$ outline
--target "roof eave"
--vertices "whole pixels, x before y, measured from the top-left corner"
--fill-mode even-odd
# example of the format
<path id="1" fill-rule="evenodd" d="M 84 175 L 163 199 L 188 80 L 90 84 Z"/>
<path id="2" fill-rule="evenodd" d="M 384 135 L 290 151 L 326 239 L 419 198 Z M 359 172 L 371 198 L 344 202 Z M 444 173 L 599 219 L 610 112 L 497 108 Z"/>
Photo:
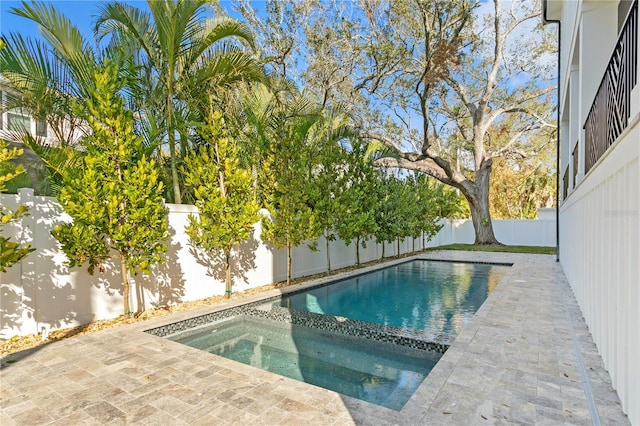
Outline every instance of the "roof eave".
<path id="1" fill-rule="evenodd" d="M 563 0 L 542 0 L 542 12 L 541 16 L 544 23 L 558 22 L 562 16 L 563 4 Z"/>

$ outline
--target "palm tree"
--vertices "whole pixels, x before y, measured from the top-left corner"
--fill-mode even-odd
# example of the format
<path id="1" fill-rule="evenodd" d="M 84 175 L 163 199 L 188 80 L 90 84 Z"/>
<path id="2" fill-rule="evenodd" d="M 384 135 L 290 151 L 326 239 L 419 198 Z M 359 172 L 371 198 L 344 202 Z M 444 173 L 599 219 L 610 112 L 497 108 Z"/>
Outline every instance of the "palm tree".
<path id="1" fill-rule="evenodd" d="M 8 99 L 7 109 L 15 107 L 25 108 L 34 117 L 46 120 L 59 141 L 64 144 L 71 142 L 76 131 L 80 129 L 79 122 L 74 116 L 71 109 L 72 101 L 86 96 L 90 78 L 100 55 L 84 38 L 77 28 L 63 15 L 58 12 L 53 6 L 38 2 L 29 4 L 24 1 L 20 7 L 11 9 L 11 13 L 28 19 L 38 24 L 44 42 L 39 42 L 29 38 L 23 38 L 20 34 L 12 33 L 3 37 L 3 45 L 0 51 L 0 72 L 9 82 L 13 89 Z"/>
<path id="2" fill-rule="evenodd" d="M 20 7 L 12 8 L 11 13 L 28 19 L 38 24 L 43 42 L 15 33 L 4 35 L 0 45 L 0 72 L 13 89 L 7 94 L 7 101 L 1 109 L 23 108 L 36 119 L 45 121 L 58 142 L 58 147 L 43 146 L 41 137 L 31 135 L 28 128 L 12 132 L 11 138 L 22 141 L 41 158 L 48 171 L 47 188 L 56 194 L 63 171 L 73 167 L 83 153 L 75 149 L 86 134 L 86 127 L 74 112 L 72 105 L 89 96 L 93 73 L 103 56 L 102 52 L 88 42 L 70 20 L 56 10 L 53 6 L 38 2 L 29 3 L 23 2 Z"/>
<path id="3" fill-rule="evenodd" d="M 120 45 L 135 49 L 134 61 L 142 68 L 140 72 L 146 79 L 141 90 L 137 95 L 137 102 L 143 116 L 155 116 L 154 122 L 162 124 L 169 150 L 171 179 L 174 202 L 181 203 L 182 199 L 178 171 L 178 150 L 176 138 L 181 145 L 181 152 L 186 151 L 188 135 L 192 133 L 181 118 L 189 115 L 187 102 L 197 88 L 208 87 L 223 88 L 234 82 L 263 78 L 264 73 L 252 54 L 247 52 L 245 46 L 254 47 L 252 34 L 246 25 L 229 18 L 206 18 L 208 0 L 147 0 L 149 12 L 120 2 L 111 2 L 101 6 L 94 30 L 99 41 L 108 35 L 112 35 L 111 46 Z"/>

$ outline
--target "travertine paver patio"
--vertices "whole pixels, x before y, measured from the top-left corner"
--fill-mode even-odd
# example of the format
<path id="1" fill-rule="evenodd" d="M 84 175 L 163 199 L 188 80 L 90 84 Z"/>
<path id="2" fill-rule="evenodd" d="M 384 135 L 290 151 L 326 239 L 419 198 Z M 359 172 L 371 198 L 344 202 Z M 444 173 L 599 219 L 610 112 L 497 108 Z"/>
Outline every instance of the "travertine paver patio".
<path id="1" fill-rule="evenodd" d="M 145 333 L 146 329 L 231 306 L 239 302 L 201 309 L 53 343 L 36 349 L 2 358 L 0 376 L 0 424 L 6 426 L 16 424 L 151 424 L 155 425 L 192 424 L 288 424 L 292 425 L 399 424 L 629 424 L 625 416 L 565 278 L 554 256 L 443 251 L 417 256 L 427 258 L 515 263 L 509 272 L 402 410 L 397 412 L 241 364 Z M 249 300 L 272 296 L 272 291 Z"/>

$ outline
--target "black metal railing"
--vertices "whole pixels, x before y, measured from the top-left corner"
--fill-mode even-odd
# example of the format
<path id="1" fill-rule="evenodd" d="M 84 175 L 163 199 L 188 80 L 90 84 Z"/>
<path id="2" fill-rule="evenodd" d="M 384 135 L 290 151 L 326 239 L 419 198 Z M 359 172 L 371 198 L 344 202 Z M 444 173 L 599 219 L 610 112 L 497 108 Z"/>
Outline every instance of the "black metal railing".
<path id="1" fill-rule="evenodd" d="M 629 11 L 610 60 L 584 125 L 585 133 L 585 172 L 586 174 L 614 142 L 627 126 L 630 115 L 630 94 L 637 82 L 638 32 L 638 0 L 634 1 Z"/>
<path id="2" fill-rule="evenodd" d="M 564 173 L 563 178 L 562 200 L 566 200 L 567 196 L 568 196 L 569 182 L 569 167 L 567 166 Z"/>
<path id="3" fill-rule="evenodd" d="M 572 187 L 575 188 L 577 183 L 578 166 L 579 158 L 579 145 L 577 142 L 576 144 L 572 154 L 573 160 L 573 164 L 572 183 Z"/>

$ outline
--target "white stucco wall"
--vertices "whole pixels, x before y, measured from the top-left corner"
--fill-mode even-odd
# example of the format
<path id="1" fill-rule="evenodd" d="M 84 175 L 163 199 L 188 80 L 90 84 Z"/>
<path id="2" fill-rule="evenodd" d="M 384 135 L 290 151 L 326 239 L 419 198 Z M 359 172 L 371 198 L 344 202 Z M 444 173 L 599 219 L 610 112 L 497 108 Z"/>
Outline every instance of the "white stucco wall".
<path id="1" fill-rule="evenodd" d="M 30 206 L 30 215 L 21 221 L 7 225 L 3 231 L 7 236 L 36 247 L 36 251 L 4 273 L 0 273 L 0 307 L 1 311 L 0 338 L 36 333 L 46 330 L 65 328 L 88 323 L 97 320 L 117 317 L 123 310 L 123 303 L 119 262 L 116 257 L 106 264 L 106 272 L 90 275 L 84 267 L 68 268 L 65 263 L 66 258 L 50 231 L 55 225 L 71 220 L 55 199 L 50 197 L 34 197 L 31 189 L 22 189 L 19 196 L 0 194 L 0 203 L 14 209 L 20 203 Z M 132 287 L 137 286 L 143 292 L 145 308 L 201 299 L 224 294 L 224 269 L 221 260 L 211 259 L 191 245 L 184 231 L 189 214 L 198 215 L 195 206 L 168 204 L 169 247 L 165 263 L 155 266 L 151 276 L 141 275 L 131 277 Z M 232 266 L 234 286 L 234 292 L 286 280 L 286 250 L 263 243 L 260 239 L 260 223 L 255 228 L 253 239 L 242 244 L 233 254 Z M 540 236 L 551 235 L 556 224 L 546 220 L 528 221 L 495 221 L 496 233 L 505 243 L 555 246 L 555 239 L 541 240 Z M 326 272 L 326 246 L 322 237 L 318 242 L 316 251 L 311 251 L 305 244 L 293 249 L 292 278 Z M 455 243 L 471 243 L 475 240 L 471 220 L 445 220 L 441 231 L 430 241 L 425 242 L 427 247 Z M 333 270 L 356 264 L 356 252 L 354 243 L 348 245 L 339 240 L 329 243 Z M 364 263 L 381 258 L 383 246 L 370 239 L 360 250 L 360 261 Z M 422 249 L 422 237 L 413 241 L 409 239 L 400 242 L 400 254 Z M 384 257 L 394 257 L 398 251 L 398 243 L 385 243 Z M 136 299 L 132 296 L 132 309 Z"/>

